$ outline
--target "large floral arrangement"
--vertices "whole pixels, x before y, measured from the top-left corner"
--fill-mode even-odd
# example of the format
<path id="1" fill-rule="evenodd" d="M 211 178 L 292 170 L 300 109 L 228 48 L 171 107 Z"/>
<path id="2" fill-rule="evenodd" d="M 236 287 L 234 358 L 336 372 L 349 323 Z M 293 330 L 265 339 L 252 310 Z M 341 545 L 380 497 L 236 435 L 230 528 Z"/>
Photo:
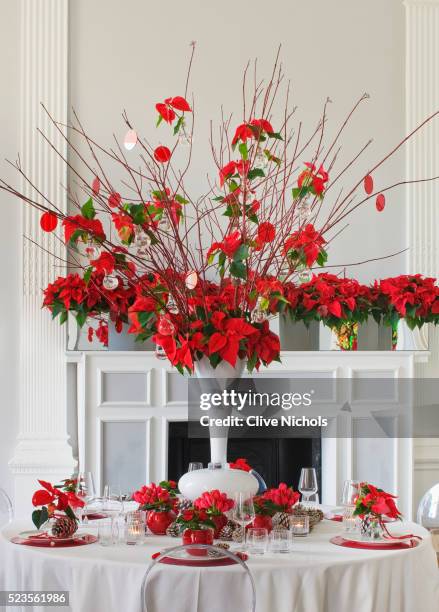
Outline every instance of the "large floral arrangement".
<path id="1" fill-rule="evenodd" d="M 437 113 L 433 114 L 372 167 L 360 169 L 352 186 L 337 187 L 346 170 L 358 167 L 367 144 L 344 167 L 339 164 L 340 139 L 358 106 L 369 97 L 363 94 L 331 140 L 327 138 L 327 103 L 315 129 L 306 138 L 301 125 L 294 127 L 295 113 L 289 102 L 280 111 L 277 104 L 284 77 L 278 56 L 265 86 L 256 77 L 252 89 L 244 76 L 243 120 L 233 128 L 230 119 L 222 118 L 216 138 L 212 129 L 211 148 L 215 170 L 206 193 L 194 197 L 184 185 L 192 157 L 194 102 L 187 99 L 192 53 L 184 94 L 166 98 L 155 105 L 162 144 L 139 137 L 125 112 L 123 116 L 127 131 L 123 143 L 109 149 L 95 142 L 76 117 L 68 132 L 53 118 L 54 128 L 62 134 L 78 161 L 74 176 L 83 193 L 70 196 L 72 211 L 67 215 L 27 177 L 19 160 L 16 164 L 18 172 L 39 195 L 32 198 L 3 181 L 0 187 L 41 212 L 40 225 L 44 232 L 54 232 L 61 224 L 63 240 L 69 249 L 69 263 L 75 270 L 58 278 L 45 289 L 44 306 L 63 324 L 72 311 L 80 327 L 97 318 L 96 335 L 104 344 L 108 342 L 108 318 L 119 332 L 129 320 L 130 330 L 141 342 L 151 337 L 158 347 L 156 355 L 167 358 L 181 372 L 192 372 L 196 361 L 206 357 L 214 368 L 223 360 L 234 366 L 238 358 L 245 358 L 249 371 L 279 359 L 279 338 L 269 330 L 269 316 L 288 308 L 295 319 L 319 319 L 336 326 L 345 317 L 361 321 L 366 315 L 367 290 L 356 282 L 329 275 L 315 277 L 302 287 L 297 284 L 312 278 L 311 268 L 325 265 L 330 244 L 339 232 L 338 224 L 362 205 L 374 198 L 378 212 L 385 207 L 385 193 L 409 180 L 375 189 L 373 174 Z M 71 138 L 82 138 L 90 152 L 90 159 L 81 154 Z M 428 305 L 413 314 L 417 323 L 432 316 Z M 114 171 L 125 176 L 118 187 L 113 183 Z M 386 309 L 394 301 L 382 286 Z M 176 164 L 187 156 L 181 168 Z"/>

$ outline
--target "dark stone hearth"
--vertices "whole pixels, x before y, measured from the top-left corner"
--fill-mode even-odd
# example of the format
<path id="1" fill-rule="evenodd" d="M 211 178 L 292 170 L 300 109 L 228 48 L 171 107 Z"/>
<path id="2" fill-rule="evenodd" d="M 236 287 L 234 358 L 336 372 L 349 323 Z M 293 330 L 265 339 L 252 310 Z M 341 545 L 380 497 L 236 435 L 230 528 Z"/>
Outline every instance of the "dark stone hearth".
<path id="1" fill-rule="evenodd" d="M 268 487 L 277 486 L 279 482 L 285 482 L 297 489 L 301 467 L 316 467 L 319 483 L 319 488 L 321 492 L 321 440 L 317 438 L 284 438 L 280 439 L 238 438 L 229 438 L 228 451 L 228 460 L 232 461 L 239 457 L 247 458 L 249 464 L 264 477 Z M 189 462 L 202 462 L 206 468 L 210 458 L 210 447 L 208 438 L 188 438 L 188 424 L 184 422 L 170 422 L 169 428 L 168 478 L 178 480 L 181 475 L 186 472 Z"/>

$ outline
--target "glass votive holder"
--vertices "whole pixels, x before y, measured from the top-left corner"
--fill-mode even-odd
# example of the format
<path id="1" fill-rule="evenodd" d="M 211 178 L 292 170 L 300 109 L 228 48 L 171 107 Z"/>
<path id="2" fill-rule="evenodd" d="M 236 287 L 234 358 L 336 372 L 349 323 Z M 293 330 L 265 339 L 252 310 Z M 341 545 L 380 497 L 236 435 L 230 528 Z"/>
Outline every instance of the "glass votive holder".
<path id="1" fill-rule="evenodd" d="M 274 553 L 287 553 L 291 552 L 292 548 L 292 532 L 286 529 L 273 529 L 270 534 L 270 551 Z"/>
<path id="2" fill-rule="evenodd" d="M 118 540 L 119 534 L 119 528 L 117 522 L 109 518 L 99 520 L 98 529 L 98 541 L 101 546 L 112 546 L 116 544 Z"/>
<path id="3" fill-rule="evenodd" d="M 346 506 L 344 509 L 342 519 L 342 523 L 344 531 L 348 533 L 356 533 L 359 529 L 359 522 L 357 518 L 353 514 L 355 508 L 352 506 Z"/>
<path id="4" fill-rule="evenodd" d="M 140 511 L 126 513 L 124 540 L 127 545 L 138 545 L 144 543 L 146 532 L 146 517 L 144 512 Z"/>
<path id="5" fill-rule="evenodd" d="M 268 530 L 265 528 L 248 528 L 246 535 L 246 551 L 252 554 L 263 554 L 267 551 L 268 543 Z"/>
<path id="6" fill-rule="evenodd" d="M 296 537 L 303 537 L 309 535 L 309 517 L 306 515 L 294 515 L 290 517 L 290 529 L 292 534 Z"/>

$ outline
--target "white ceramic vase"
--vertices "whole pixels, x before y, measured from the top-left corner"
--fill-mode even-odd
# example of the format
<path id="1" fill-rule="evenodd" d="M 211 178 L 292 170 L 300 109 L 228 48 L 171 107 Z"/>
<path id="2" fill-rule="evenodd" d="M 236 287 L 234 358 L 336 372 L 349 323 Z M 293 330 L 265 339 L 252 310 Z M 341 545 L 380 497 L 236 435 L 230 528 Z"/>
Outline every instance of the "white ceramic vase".
<path id="1" fill-rule="evenodd" d="M 194 500 L 206 491 L 217 489 L 231 497 L 236 493 L 241 492 L 251 495 L 255 495 L 259 486 L 257 479 L 251 474 L 242 470 L 230 469 L 227 460 L 227 446 L 228 440 L 225 428 L 221 428 L 220 436 L 215 428 L 210 428 L 210 439 L 211 461 L 210 468 L 188 472 L 181 477 L 178 484 L 180 492 L 188 499 Z M 210 379 L 208 386 L 210 391 L 216 386 L 215 390 L 221 392 L 235 379 L 241 377 L 245 364 L 243 360 L 238 360 L 235 368 L 223 361 L 214 369 L 206 356 L 195 364 L 195 373 L 198 379 Z M 226 416 L 226 410 L 221 407 L 215 410 L 222 416 Z M 212 385 L 212 379 L 216 380 L 216 385 Z M 211 409 L 209 416 L 214 416 Z"/>

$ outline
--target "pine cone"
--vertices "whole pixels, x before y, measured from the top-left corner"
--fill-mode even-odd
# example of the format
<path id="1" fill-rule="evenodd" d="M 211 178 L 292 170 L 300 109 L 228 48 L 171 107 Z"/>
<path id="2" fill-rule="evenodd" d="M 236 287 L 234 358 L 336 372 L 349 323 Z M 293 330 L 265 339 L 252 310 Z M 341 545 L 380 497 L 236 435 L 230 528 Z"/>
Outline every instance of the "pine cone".
<path id="1" fill-rule="evenodd" d="M 224 550 L 229 550 L 230 546 L 230 545 L 225 542 L 217 542 L 219 543 L 215 543 L 215 546 Z"/>
<path id="2" fill-rule="evenodd" d="M 76 532 L 78 528 L 77 521 L 66 516 L 67 517 L 61 517 L 56 519 L 52 527 L 51 531 L 52 537 L 63 538 L 67 538 L 72 536 Z"/>
<path id="3" fill-rule="evenodd" d="M 285 512 L 279 512 L 275 513 L 272 519 L 273 528 L 282 529 L 287 529 L 287 531 L 290 527 L 290 515 Z"/>
<path id="4" fill-rule="evenodd" d="M 232 537 L 233 541 L 238 542 L 243 542 L 243 541 L 245 538 L 245 530 L 240 526 L 234 530 L 232 534 Z"/>
<path id="5" fill-rule="evenodd" d="M 166 530 L 166 535 L 168 536 L 175 537 L 179 537 L 181 534 L 181 525 L 175 521 L 174 522 L 170 524 Z"/>
<path id="6" fill-rule="evenodd" d="M 232 540 L 233 533 L 234 531 L 232 527 L 228 524 L 227 523 L 221 530 L 219 534 L 219 539 L 221 540 L 225 540 L 229 541 Z"/>
<path id="7" fill-rule="evenodd" d="M 179 514 L 185 510 L 189 509 L 193 506 L 193 502 L 190 500 L 186 498 L 180 498 L 177 505 L 177 510 Z"/>

